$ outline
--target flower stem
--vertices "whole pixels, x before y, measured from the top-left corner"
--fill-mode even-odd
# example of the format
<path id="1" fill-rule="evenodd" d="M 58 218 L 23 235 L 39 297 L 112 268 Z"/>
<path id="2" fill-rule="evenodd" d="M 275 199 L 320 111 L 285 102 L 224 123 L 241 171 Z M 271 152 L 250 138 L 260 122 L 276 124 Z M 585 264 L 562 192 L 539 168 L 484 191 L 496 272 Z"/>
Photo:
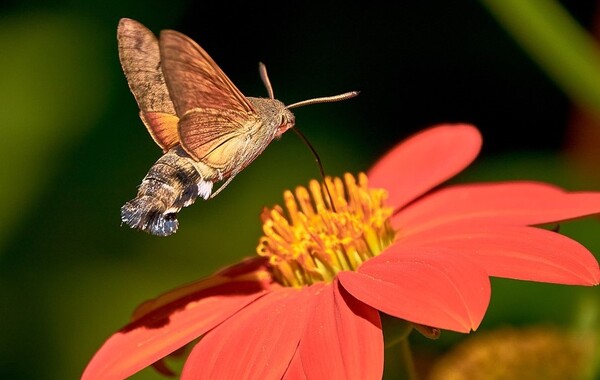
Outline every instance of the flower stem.
<path id="1" fill-rule="evenodd" d="M 401 355 L 403 359 L 408 377 L 406 377 L 410 380 L 416 380 L 418 379 L 414 362 L 414 360 L 410 346 L 408 340 L 408 336 L 400 342 Z"/>
<path id="2" fill-rule="evenodd" d="M 414 359 L 411 351 L 408 339 L 411 332 L 414 328 L 413 324 L 405 321 L 394 319 L 383 319 L 388 326 L 388 331 L 393 331 L 393 338 L 389 339 L 386 339 L 385 349 L 386 351 L 397 345 L 400 351 L 397 355 L 395 351 L 392 357 L 395 359 L 399 357 L 402 363 L 402 368 L 398 366 L 393 369 L 389 368 L 387 369 L 399 371 L 403 370 L 405 374 L 404 378 L 411 380 L 417 380 L 418 378 L 414 363 Z M 397 363 L 394 359 L 393 363 Z"/>

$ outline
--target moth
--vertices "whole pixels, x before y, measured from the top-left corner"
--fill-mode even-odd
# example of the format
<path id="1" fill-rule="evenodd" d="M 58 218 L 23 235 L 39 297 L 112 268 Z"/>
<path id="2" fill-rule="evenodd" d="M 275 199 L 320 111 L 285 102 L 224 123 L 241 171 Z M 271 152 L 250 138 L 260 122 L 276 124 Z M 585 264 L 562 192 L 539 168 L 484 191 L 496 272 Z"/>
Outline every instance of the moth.
<path id="1" fill-rule="evenodd" d="M 154 141 L 161 147 L 164 153 L 149 170 L 138 189 L 137 196 L 121 207 L 121 221 L 131 227 L 159 236 L 167 236 L 175 233 L 178 227 L 177 212 L 190 205 L 199 197 L 207 200 L 217 195 L 274 140 L 295 125 L 295 118 L 290 109 L 304 105 L 342 100 L 356 96 L 359 92 L 350 92 L 335 96 L 311 99 L 287 106 L 275 99 L 265 66 L 259 63 L 259 73 L 268 93 L 269 98 L 245 97 L 203 49 L 189 37 L 174 30 L 162 30 L 158 39 L 148 28 L 135 20 L 124 18 L 119 21 L 117 33 L 119 58 L 130 89 L 140 109 L 140 117 Z M 218 189 L 213 192 L 214 183 L 222 183 Z"/>

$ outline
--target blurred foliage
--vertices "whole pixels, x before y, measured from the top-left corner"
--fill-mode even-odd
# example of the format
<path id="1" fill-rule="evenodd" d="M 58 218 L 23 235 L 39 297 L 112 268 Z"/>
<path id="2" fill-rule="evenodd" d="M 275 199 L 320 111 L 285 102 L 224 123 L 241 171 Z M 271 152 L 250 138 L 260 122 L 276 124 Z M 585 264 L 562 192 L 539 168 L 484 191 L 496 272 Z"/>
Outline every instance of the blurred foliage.
<path id="1" fill-rule="evenodd" d="M 255 65 L 261 60 L 267 63 L 277 98 L 289 102 L 356 89 L 363 90 L 359 98 L 342 103 L 297 109 L 297 123 L 320 153 L 328 174 L 365 170 L 383 152 L 405 136 L 434 122 L 461 121 L 476 123 L 484 133 L 485 145 L 481 160 L 455 181 L 495 180 L 525 178 L 553 182 L 570 189 L 600 189 L 600 185 L 577 173 L 561 152 L 571 112 L 571 100 L 528 57 L 497 24 L 485 8 L 468 1 L 399 4 L 393 7 L 374 3 L 294 4 L 269 9 L 265 3 L 228 4 L 153 0 L 141 6 L 131 0 L 88 2 L 74 0 L 49 3 L 32 1 L 0 7 L 0 41 L 5 48 L 0 58 L 0 109 L 2 113 L 0 192 L 5 207 L 0 215 L 0 291 L 4 311 L 0 316 L 0 379 L 76 379 L 95 351 L 110 334 L 127 322 L 131 310 L 143 300 L 214 271 L 223 266 L 253 253 L 260 234 L 259 213 L 263 206 L 279 203 L 284 189 L 302 185 L 319 174 L 310 153 L 292 133 L 275 142 L 216 199 L 196 204 L 180 213 L 180 232 L 162 240 L 119 226 L 119 206 L 135 195 L 136 187 L 160 153 L 138 119 L 136 106 L 118 64 L 115 33 L 119 17 L 136 18 L 156 32 L 169 27 L 183 32 L 203 45 L 244 93 L 251 96 L 264 95 Z M 521 325 L 543 321 L 567 325 L 576 320 L 580 300 L 599 296 L 597 290 L 494 279 L 492 301 L 482 329 L 508 324 Z M 600 252 L 598 219 L 561 225 L 561 231 L 580 240 L 596 254 Z M 443 351 L 465 336 L 444 332 L 440 341 L 433 342 L 411 336 L 418 350 Z M 564 3 L 579 23 L 589 28 L 593 6 L 574 1 Z M 160 378 L 149 369 L 135 378 Z"/>
<path id="2" fill-rule="evenodd" d="M 4 19 L 0 26 L 0 43 L 10 48 L 0 59 L 2 90 L 0 94 L 0 103 L 2 108 L 4 137 L 0 146 L 7 164 L 0 167 L 0 177 L 12 181 L 11 185 L 0 187 L 0 198 L 12 201 L 5 203 L 5 209 L 0 218 L 0 246 L 25 214 L 31 211 L 31 200 L 39 197 L 44 187 L 60 167 L 64 149 L 89 132 L 95 122 L 108 108 L 108 76 L 106 51 L 96 48 L 101 45 L 94 21 L 76 18 L 61 14 L 40 13 L 22 14 Z"/>
<path id="3" fill-rule="evenodd" d="M 510 32 L 529 54 L 571 98 L 576 103 L 600 113 L 600 51 L 594 38 L 580 26 L 556 0 L 482 0 L 483 4 L 490 10 L 506 30 Z"/>

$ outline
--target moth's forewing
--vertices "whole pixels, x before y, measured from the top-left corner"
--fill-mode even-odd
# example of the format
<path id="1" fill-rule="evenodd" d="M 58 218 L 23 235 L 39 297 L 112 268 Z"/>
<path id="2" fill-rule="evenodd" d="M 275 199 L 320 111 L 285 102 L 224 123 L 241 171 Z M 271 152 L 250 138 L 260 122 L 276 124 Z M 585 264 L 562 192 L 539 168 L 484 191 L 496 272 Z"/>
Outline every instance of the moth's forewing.
<path id="1" fill-rule="evenodd" d="M 124 18 L 119 21 L 117 35 L 120 61 L 131 91 L 135 98 L 140 109 L 140 116 L 156 143 L 165 151 L 180 143 L 177 131 L 177 118 L 174 106 L 171 100 L 160 65 L 160 51 L 157 38 L 151 31 L 137 21 Z"/>
<path id="2" fill-rule="evenodd" d="M 227 173 L 233 171 L 236 165 L 240 164 L 240 156 L 249 140 L 247 133 L 249 125 L 260 122 L 257 118 L 238 111 L 222 111 L 211 109 L 196 109 L 189 112 L 181 118 L 179 125 L 180 136 L 182 145 L 187 152 L 192 152 L 197 159 L 213 168 L 221 170 Z M 246 125 L 241 124 L 242 119 Z"/>
<path id="3" fill-rule="evenodd" d="M 258 117 L 253 106 L 235 86 L 205 51 L 191 39 L 177 31 L 167 30 L 160 33 L 160 48 L 163 70 L 166 82 L 177 113 L 182 119 L 179 123 L 179 139 L 182 146 L 191 157 L 214 168 L 227 171 L 237 162 L 236 155 L 248 123 L 255 123 Z"/>
<path id="4" fill-rule="evenodd" d="M 153 33 L 139 22 L 129 19 L 120 19 L 117 34 L 120 60 L 131 90 L 141 110 L 147 112 L 160 112 L 175 115 L 175 110 L 162 73 L 160 69 L 160 52 L 157 39 Z"/>
<path id="5" fill-rule="evenodd" d="M 167 86 L 178 116 L 182 117 L 186 112 L 194 108 L 209 108 L 221 110 L 232 110 L 253 113 L 254 109 L 248 101 L 204 50 L 190 38 L 178 32 L 171 30 L 163 30 L 160 34 L 160 47 L 161 63 Z"/>

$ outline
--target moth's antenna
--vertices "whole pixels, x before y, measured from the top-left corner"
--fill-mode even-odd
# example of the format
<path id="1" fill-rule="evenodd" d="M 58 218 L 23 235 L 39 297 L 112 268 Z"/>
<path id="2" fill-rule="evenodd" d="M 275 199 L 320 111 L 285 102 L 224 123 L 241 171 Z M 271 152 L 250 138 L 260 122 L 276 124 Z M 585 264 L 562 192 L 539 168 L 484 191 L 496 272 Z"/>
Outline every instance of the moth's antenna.
<path id="1" fill-rule="evenodd" d="M 259 70 L 260 76 L 267 90 L 270 99 L 274 99 L 274 94 L 273 89 L 268 76 L 266 66 L 261 62 L 259 62 Z"/>
<path id="2" fill-rule="evenodd" d="M 295 128 L 291 128 L 301 139 L 308 146 L 316 160 L 323 183 L 325 188 L 333 211 L 337 212 L 336 208 L 329 190 L 329 188 L 325 179 L 325 172 L 320 158 L 317 152 L 313 146 L 306 137 L 299 129 L 294 127 Z"/>
<path id="3" fill-rule="evenodd" d="M 349 99 L 354 97 L 358 95 L 360 91 L 352 91 L 338 95 L 326 97 L 322 97 L 310 99 L 294 103 L 285 107 L 285 108 L 290 109 L 300 107 L 307 105 L 322 103 L 336 102 Z"/>

